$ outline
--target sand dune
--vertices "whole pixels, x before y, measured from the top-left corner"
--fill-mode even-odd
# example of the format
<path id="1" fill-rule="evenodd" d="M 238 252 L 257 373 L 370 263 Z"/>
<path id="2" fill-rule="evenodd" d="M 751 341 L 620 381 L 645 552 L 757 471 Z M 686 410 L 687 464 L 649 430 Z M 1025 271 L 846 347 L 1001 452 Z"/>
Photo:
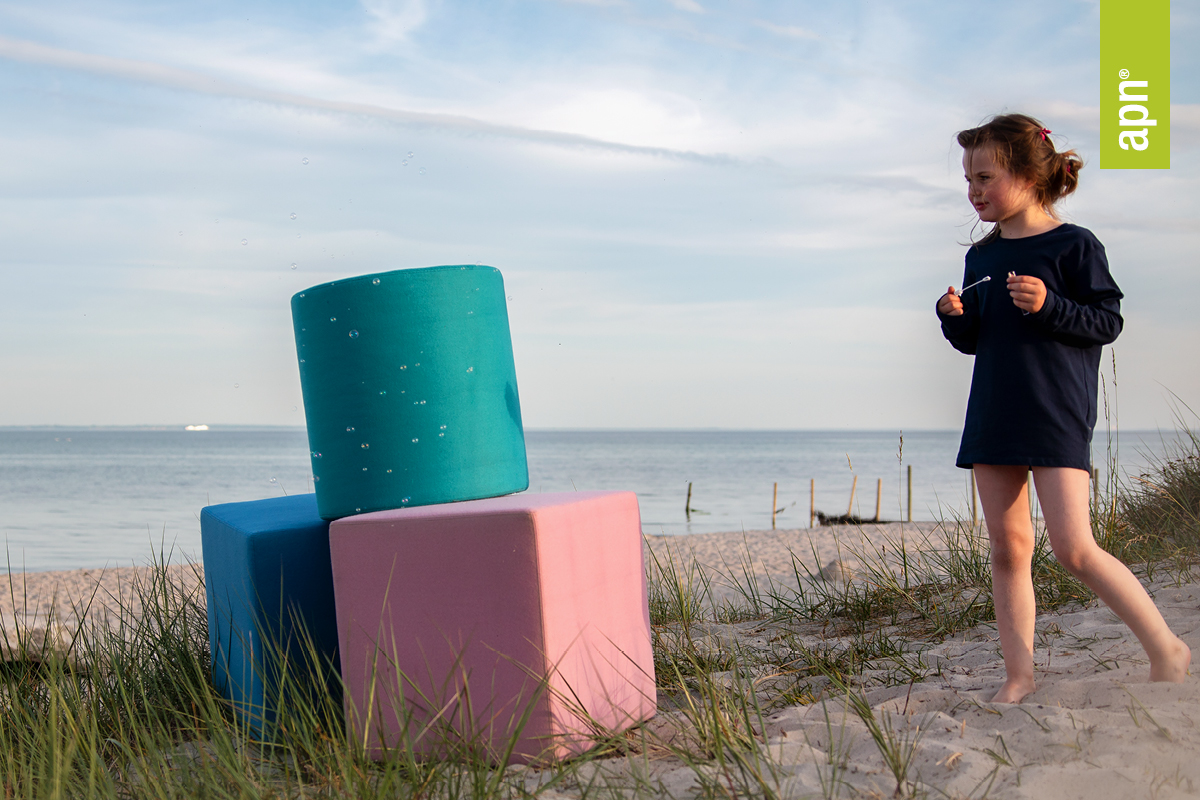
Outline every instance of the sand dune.
<path id="1" fill-rule="evenodd" d="M 869 680 L 859 688 L 877 719 L 890 721 L 897 739 L 916 741 L 908 779 L 919 789 L 939 797 L 1122 799 L 1190 797 L 1200 789 L 1200 681 L 1191 676 L 1184 684 L 1150 684 L 1145 654 L 1127 629 L 1102 605 L 1038 616 L 1036 657 L 1038 689 L 1019 706 L 993 705 L 987 701 L 1002 681 L 1003 667 L 993 626 L 982 625 L 936 644 L 912 642 L 905 656 L 921 677 L 909 684 L 872 688 Z M 691 558 L 705 566 L 710 582 L 710 603 L 737 603 L 741 595 L 736 585 L 754 579 L 761 586 L 785 590 L 831 566 L 846 577 L 861 573 L 862 544 L 870 541 L 892 555 L 940 532 L 931 524 L 789 531 L 756 531 L 647 539 L 648 551 L 661 562 Z M 890 797 L 897 787 L 863 721 L 847 707 L 844 695 L 826 690 L 818 702 L 775 709 L 767 714 L 760 748 L 769 774 L 783 797 L 826 796 L 832 780 L 840 781 L 839 796 Z M 11 575 L 0 602 L 0 617 L 7 632 L 16 624 L 42 628 L 53 619 L 67 627 L 80 623 L 84 606 L 92 597 L 88 620 L 111 619 L 119 598 L 129 605 L 134 568 Z M 610 783 L 659 787 L 663 796 L 686 797 L 698 791 L 696 770 L 669 756 L 598 761 L 581 767 L 581 778 L 598 771 Z M 1149 586 L 1172 629 L 1200 654 L 1200 582 L 1162 577 Z M 766 646 L 788 622 L 748 622 L 723 625 L 705 622 L 697 630 L 715 640 L 732 637 L 748 647 Z M 680 714 L 665 710 L 650 725 L 650 731 L 669 739 L 684 728 Z M 192 587 L 200 576 L 189 567 L 171 567 L 174 578 Z"/>

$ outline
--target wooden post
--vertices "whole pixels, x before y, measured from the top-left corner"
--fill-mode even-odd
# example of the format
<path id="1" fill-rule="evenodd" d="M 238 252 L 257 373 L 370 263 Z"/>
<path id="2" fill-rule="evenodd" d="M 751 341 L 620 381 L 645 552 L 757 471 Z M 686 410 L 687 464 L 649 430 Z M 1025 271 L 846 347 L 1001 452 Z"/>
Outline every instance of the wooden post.
<path id="1" fill-rule="evenodd" d="M 881 508 L 882 478 L 877 479 L 877 494 L 875 514 L 874 521 L 878 522 L 880 520 Z"/>
<path id="2" fill-rule="evenodd" d="M 815 479 L 810 479 L 810 522 L 809 526 L 810 528 L 814 527 L 814 521 L 816 517 L 815 506 Z"/>
<path id="3" fill-rule="evenodd" d="M 854 500 L 857 482 L 857 478 L 856 474 L 853 478 L 852 486 L 847 514 L 847 516 L 852 516 L 853 510 Z"/>
<path id="4" fill-rule="evenodd" d="M 971 499 L 971 508 L 972 512 L 973 526 L 978 526 L 978 515 L 977 492 L 976 480 L 973 468 L 970 471 Z"/>
<path id="5" fill-rule="evenodd" d="M 906 521 L 911 523 L 912 519 L 912 466 L 911 464 L 907 466 L 907 508 Z"/>
<path id="6" fill-rule="evenodd" d="M 771 525 L 773 531 L 776 527 L 777 492 L 778 488 L 778 484 L 776 481 L 773 485 L 773 496 L 771 510 Z"/>
<path id="7" fill-rule="evenodd" d="M 690 500 L 692 493 L 692 482 L 688 482 L 687 494 L 687 498 L 685 502 L 685 513 L 687 521 L 690 521 L 690 513 L 691 509 L 690 504 Z"/>

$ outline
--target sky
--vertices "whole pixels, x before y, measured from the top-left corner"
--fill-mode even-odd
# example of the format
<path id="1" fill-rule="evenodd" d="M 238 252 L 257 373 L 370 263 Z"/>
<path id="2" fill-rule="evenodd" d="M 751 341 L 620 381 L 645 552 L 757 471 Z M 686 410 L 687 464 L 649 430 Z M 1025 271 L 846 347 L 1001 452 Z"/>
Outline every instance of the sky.
<path id="1" fill-rule="evenodd" d="M 524 422 L 528 427 L 603 428 L 923 429 L 961 427 L 972 362 L 943 341 L 932 306 L 949 285 L 959 285 L 972 222 L 954 133 L 1005 111 L 1032 113 L 1085 160 L 1080 191 L 1061 206 L 1063 217 L 1097 233 L 1124 293 L 1125 330 L 1105 359 L 1114 423 L 1124 428 L 1170 427 L 1181 404 L 1200 410 L 1200 174 L 1200 6 L 1198 0 L 1172 2 L 1172 168 L 1168 171 L 1099 170 L 1098 2 L 1016 2 L 988 9 L 958 0 L 928 2 L 696 0 L 224 2 L 0 1 L 0 425 L 304 424 L 289 304 L 293 292 L 350 275 L 442 264 L 482 263 L 504 275 Z"/>

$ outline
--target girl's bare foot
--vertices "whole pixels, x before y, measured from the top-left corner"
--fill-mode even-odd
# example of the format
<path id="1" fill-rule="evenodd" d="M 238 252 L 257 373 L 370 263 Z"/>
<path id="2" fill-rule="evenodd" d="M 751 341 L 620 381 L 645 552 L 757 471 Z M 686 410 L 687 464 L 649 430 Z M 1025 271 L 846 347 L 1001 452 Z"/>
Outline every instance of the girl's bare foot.
<path id="1" fill-rule="evenodd" d="M 1150 681 L 1158 681 L 1180 683 L 1186 679 L 1191 658 L 1190 648 L 1180 639 L 1175 638 L 1175 645 L 1162 657 L 1151 660 Z"/>
<path id="2" fill-rule="evenodd" d="M 1016 704 L 1020 702 L 1026 696 L 1034 691 L 1035 687 L 1032 679 L 1009 679 L 1005 683 L 990 701 L 994 703 Z"/>

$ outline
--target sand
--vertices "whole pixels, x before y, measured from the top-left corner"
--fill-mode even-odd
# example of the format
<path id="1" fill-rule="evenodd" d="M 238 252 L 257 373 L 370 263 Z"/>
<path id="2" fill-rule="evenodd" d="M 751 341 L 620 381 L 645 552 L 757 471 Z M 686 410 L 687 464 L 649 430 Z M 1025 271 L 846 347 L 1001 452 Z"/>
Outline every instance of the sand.
<path id="1" fill-rule="evenodd" d="M 1200 682 L 1193 674 L 1182 684 L 1149 683 L 1146 655 L 1129 630 L 1102 603 L 1037 617 L 1035 652 L 1037 690 L 1016 707 L 988 702 L 1005 678 L 995 625 L 982 625 L 934 645 L 917 643 L 907 657 L 924 676 L 910 685 L 862 689 L 877 718 L 889 715 L 899 736 L 918 737 L 909 775 L 931 796 L 1111 800 L 1195 796 L 1200 789 Z M 840 557 L 837 572 L 860 573 L 868 543 L 889 543 L 893 555 L 899 542 L 938 538 L 937 525 L 891 525 L 772 531 L 653 538 L 647 543 L 660 559 L 686 553 L 715 571 L 709 582 L 714 604 L 741 598 L 735 586 L 752 573 L 761 584 L 795 589 L 798 582 L 792 554 L 799 556 L 801 581 Z M 897 787 L 866 727 L 832 691 L 823 701 L 776 710 L 766 718 L 765 748 L 783 797 L 824 796 L 831 779 L 829 760 L 844 761 L 842 796 L 892 796 Z M 1148 588 L 1173 631 L 1200 655 L 1200 581 L 1176 580 L 1161 574 Z M 671 796 L 684 796 L 696 790 L 695 771 L 669 761 L 651 765 L 649 779 Z M 779 626 L 763 623 L 699 626 L 714 638 L 735 638 L 743 646 L 764 645 L 779 633 Z M 621 767 L 609 767 L 611 774 L 646 772 L 632 760 Z M 654 726 L 669 727 L 662 714 Z"/>
<path id="2" fill-rule="evenodd" d="M 148 581 L 155 572 L 152 567 L 122 567 L 118 568 L 0 574 L 0 661 L 21 657 L 30 652 L 40 652 L 47 648 L 69 656 L 70 643 L 82 624 L 115 628 L 123 610 L 135 616 L 141 612 L 136 583 Z M 202 581 L 203 571 L 199 565 L 170 565 L 166 568 L 172 580 L 189 591 L 195 591 Z"/>
<path id="3" fill-rule="evenodd" d="M 909 684 L 860 689 L 878 719 L 888 718 L 899 736 L 917 739 L 909 775 L 930 797 L 1107 799 L 1190 797 L 1200 790 L 1200 681 L 1191 676 L 1184 684 L 1151 684 L 1144 653 L 1129 631 L 1101 604 L 1038 616 L 1036 655 L 1038 689 L 1017 707 L 987 702 L 1003 680 L 1003 667 L 994 626 L 982 625 L 937 644 L 913 642 L 906 656 L 922 677 Z M 761 587 L 792 587 L 821 571 L 851 578 L 862 573 L 861 545 L 886 543 L 887 558 L 938 530 L 931 524 L 789 531 L 763 531 L 648 538 L 646 547 L 661 562 L 687 554 L 706 567 L 711 603 L 738 602 L 737 583 L 754 576 Z M 830 761 L 841 764 L 839 797 L 892 797 L 897 785 L 866 728 L 836 692 L 825 692 L 818 702 L 775 709 L 766 716 L 760 748 L 781 797 L 824 797 L 832 779 Z M 128 598 L 133 568 L 13 575 L 0 603 L 0 618 L 8 631 L 14 622 L 46 625 L 53 613 L 64 625 L 78 624 L 86 597 L 95 597 L 88 621 L 110 616 L 118 598 Z M 601 760 L 582 767 L 583 777 L 598 770 L 607 782 L 659 786 L 663 797 L 688 797 L 698 792 L 697 772 L 672 757 Z M 1161 573 L 1148 585 L 1171 628 L 1200 654 L 1200 582 L 1176 581 Z M 712 639 L 735 638 L 746 647 L 769 647 L 778 623 L 743 622 L 725 625 L 705 623 L 698 629 Z M 664 711 L 648 727 L 656 734 L 669 738 L 685 728 L 678 712 Z M 193 587 L 199 576 L 188 567 L 173 567 L 177 579 Z M 539 775 L 530 771 L 528 783 L 538 785 Z"/>

